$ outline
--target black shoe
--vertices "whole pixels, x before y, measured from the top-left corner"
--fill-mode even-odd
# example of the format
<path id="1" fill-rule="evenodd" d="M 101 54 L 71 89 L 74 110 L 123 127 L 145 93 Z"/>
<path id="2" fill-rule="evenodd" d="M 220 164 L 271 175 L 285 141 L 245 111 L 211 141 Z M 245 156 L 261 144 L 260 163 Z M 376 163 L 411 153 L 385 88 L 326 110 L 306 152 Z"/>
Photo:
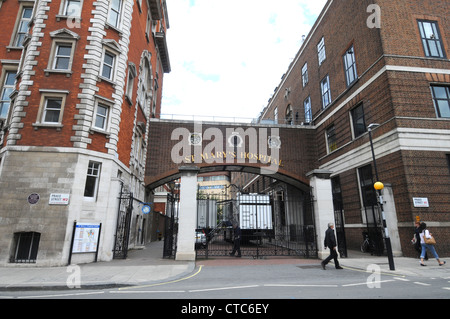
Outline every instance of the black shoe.
<path id="1" fill-rule="evenodd" d="M 241 255 L 236 255 L 238 256 L 234 256 L 237 258 L 241 258 Z"/>
<path id="2" fill-rule="evenodd" d="M 234 256 L 234 253 L 229 253 L 230 256 Z"/>
<path id="3" fill-rule="evenodd" d="M 321 262 L 321 265 L 324 271 L 325 269 L 326 271 L 326 266 L 325 268 L 326 264 L 325 266 L 324 262 Z"/>
<path id="4" fill-rule="evenodd" d="M 340 266 L 336 266 L 338 267 L 334 267 L 337 269 L 344 269 Z"/>

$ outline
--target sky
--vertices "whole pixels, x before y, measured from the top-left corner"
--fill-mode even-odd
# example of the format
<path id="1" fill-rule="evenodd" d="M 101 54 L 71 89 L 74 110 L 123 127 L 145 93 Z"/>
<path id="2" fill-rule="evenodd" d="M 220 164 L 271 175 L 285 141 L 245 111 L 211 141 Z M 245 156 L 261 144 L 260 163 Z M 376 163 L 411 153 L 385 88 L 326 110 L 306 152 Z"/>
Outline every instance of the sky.
<path id="1" fill-rule="evenodd" d="M 170 27 L 167 32 L 167 42 L 171 67 L 171 72 L 164 75 L 162 108 L 161 113 L 169 114 L 241 118 L 256 118 L 267 104 L 275 89 L 301 46 L 303 35 L 307 35 L 327 0 L 168 0 L 167 4 Z"/>

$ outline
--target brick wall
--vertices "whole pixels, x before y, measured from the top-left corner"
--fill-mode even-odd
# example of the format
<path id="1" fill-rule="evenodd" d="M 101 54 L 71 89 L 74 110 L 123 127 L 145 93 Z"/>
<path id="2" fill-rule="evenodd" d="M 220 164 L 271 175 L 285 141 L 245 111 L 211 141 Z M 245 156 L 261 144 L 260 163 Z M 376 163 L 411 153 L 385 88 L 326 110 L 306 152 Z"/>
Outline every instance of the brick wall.
<path id="1" fill-rule="evenodd" d="M 222 164 L 227 164 L 225 159 L 222 163 L 207 163 L 205 159 L 200 163 L 193 163 L 192 160 L 181 163 L 175 163 L 171 157 L 171 152 L 174 147 L 187 137 L 182 137 L 174 136 L 174 140 L 171 140 L 172 132 L 177 129 L 185 129 L 192 134 L 195 130 L 193 123 L 189 123 L 165 121 L 152 121 L 150 125 L 149 144 L 150 142 L 147 158 L 147 165 L 146 178 L 147 184 L 156 182 L 172 174 L 177 174 L 179 165 L 196 165 L 203 168 L 215 166 L 220 170 Z M 310 183 L 305 174 L 314 168 L 316 156 L 315 145 L 313 141 L 315 132 L 309 128 L 298 129 L 287 127 L 265 126 L 255 126 L 256 131 L 260 129 L 267 130 L 267 136 L 273 134 L 273 129 L 277 129 L 281 140 L 282 145 L 280 149 L 279 158 L 281 161 L 281 165 L 277 167 L 280 174 L 290 176 L 306 185 Z M 222 123 L 212 124 L 204 123 L 201 127 L 202 133 L 211 128 L 218 128 L 221 132 L 223 150 L 226 152 L 229 135 L 227 135 L 227 129 L 235 130 L 242 129 L 246 130 L 250 127 L 230 124 L 230 125 Z M 240 154 L 238 154 L 231 166 L 235 165 L 249 168 L 258 173 L 260 167 L 269 166 L 266 164 L 261 164 L 261 162 L 253 163 L 247 158 L 244 163 L 239 161 Z M 203 154 L 212 141 L 204 139 L 201 148 Z M 191 146 L 185 150 L 190 154 L 195 154 L 194 146 Z M 250 152 L 249 141 L 247 139 L 246 144 L 245 152 Z M 274 154 L 269 152 L 267 155 Z"/>
<path id="2" fill-rule="evenodd" d="M 365 124 L 376 123 L 382 124 L 373 133 L 380 180 L 392 185 L 403 254 L 413 256 L 409 241 L 412 237 L 414 220 L 417 216 L 435 226 L 434 231 L 442 237 L 449 233 L 450 209 L 448 198 L 450 175 L 447 158 L 450 153 L 449 140 L 450 121 L 437 117 L 429 85 L 450 85 L 450 60 L 426 58 L 421 41 L 417 23 L 418 19 L 437 21 L 447 58 L 449 56 L 450 26 L 448 1 L 380 1 L 374 2 L 381 7 L 381 28 L 369 28 L 366 24 L 369 14 L 366 9 L 373 1 L 333 1 L 322 14 L 277 88 L 264 113 L 264 118 L 273 118 L 274 108 L 278 108 L 278 119 L 283 120 L 287 105 L 294 106 L 294 114 L 298 113 L 300 122 L 304 121 L 303 101 L 310 95 L 317 143 L 317 167 L 330 169 L 340 177 L 345 215 L 347 244 L 350 249 L 358 249 L 362 239 L 363 222 L 357 168 L 372 163 L 368 133 L 355 138 L 352 134 L 351 110 L 362 103 L 364 108 Z M 346 86 L 342 56 L 352 44 L 354 49 L 358 79 L 350 88 Z M 332 103 L 327 109 L 322 109 L 320 93 L 320 80 L 329 75 Z M 331 152 L 327 150 L 326 131 L 332 124 L 335 128 L 337 149 Z M 325 40 L 326 60 L 319 67 L 317 55 L 317 45 L 323 36 Z M 430 208 L 415 208 L 412 201 L 412 197 L 427 197 L 430 201 Z M 307 61 L 309 84 L 302 86 L 301 69 Z M 442 255 L 450 254 L 449 241 L 442 238 L 439 249 Z M 286 88 L 291 91 L 286 95 Z"/>

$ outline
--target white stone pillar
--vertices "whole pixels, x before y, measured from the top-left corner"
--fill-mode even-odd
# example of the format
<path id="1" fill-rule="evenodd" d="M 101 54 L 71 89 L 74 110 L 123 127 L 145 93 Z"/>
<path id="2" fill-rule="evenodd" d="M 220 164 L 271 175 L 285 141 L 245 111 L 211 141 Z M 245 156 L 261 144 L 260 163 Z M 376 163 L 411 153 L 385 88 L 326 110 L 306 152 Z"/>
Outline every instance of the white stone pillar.
<path id="1" fill-rule="evenodd" d="M 386 222 L 388 229 L 391 242 L 392 251 L 394 257 L 398 257 L 402 256 L 402 251 L 398 227 L 398 220 L 395 205 L 394 197 L 392 188 L 392 184 L 385 184 L 382 192 L 383 198 L 383 206 L 385 214 Z"/>
<path id="2" fill-rule="evenodd" d="M 180 196 L 177 243 L 176 260 L 185 261 L 194 261 L 196 256 L 195 249 L 195 232 L 197 216 L 197 177 L 199 169 L 200 168 L 193 166 L 180 167 L 181 177 Z"/>
<path id="3" fill-rule="evenodd" d="M 305 175 L 310 178 L 310 185 L 312 189 L 314 208 L 315 228 L 317 236 L 317 241 L 318 257 L 321 259 L 325 259 L 330 253 L 329 249 L 325 250 L 324 245 L 325 233 L 328 228 L 328 223 L 335 223 L 333 202 L 331 180 L 330 178 L 331 172 L 326 170 L 314 170 Z"/>

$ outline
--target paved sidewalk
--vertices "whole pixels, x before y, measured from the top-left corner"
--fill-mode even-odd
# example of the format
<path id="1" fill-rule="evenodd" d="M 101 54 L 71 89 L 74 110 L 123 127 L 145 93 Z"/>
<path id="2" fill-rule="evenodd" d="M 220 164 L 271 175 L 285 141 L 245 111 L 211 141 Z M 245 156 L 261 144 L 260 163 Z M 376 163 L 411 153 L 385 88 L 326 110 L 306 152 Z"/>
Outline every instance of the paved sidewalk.
<path id="1" fill-rule="evenodd" d="M 30 265 L 11 267 L 0 267 L 0 290 L 35 290 L 44 289 L 48 290 L 69 289 L 77 285 L 81 284 L 81 288 L 98 289 L 140 285 L 144 283 L 160 282 L 180 278 L 189 274 L 195 270 L 195 262 L 185 262 L 162 258 L 163 246 L 163 241 L 151 243 L 142 249 L 134 249 L 129 251 L 127 260 L 114 260 L 110 262 L 100 262 L 87 264 L 73 265 L 65 267 L 34 267 Z M 77 281 L 77 273 L 79 280 Z"/>
<path id="2" fill-rule="evenodd" d="M 304 265 L 316 265 L 321 270 L 320 260 L 289 258 L 269 258 L 256 260 L 247 257 L 239 258 L 228 257 L 199 260 L 195 262 L 185 262 L 162 258 L 163 241 L 151 243 L 141 250 L 130 250 L 126 260 L 114 260 L 110 262 L 101 262 L 69 267 L 49 267 L 41 268 L 29 266 L 23 267 L 0 267 L 0 290 L 14 290 L 69 289 L 80 283 L 82 288 L 98 289 L 150 284 L 170 281 L 183 278 L 193 274 L 197 267 L 201 265 L 208 267 L 218 266 L 271 265 L 283 264 Z M 389 270 L 388 258 L 384 256 L 379 257 L 357 252 L 349 252 L 349 258 L 339 258 L 340 263 L 343 267 L 357 271 L 367 271 L 370 265 L 378 265 L 383 273 L 396 276 L 409 276 L 450 279 L 450 259 L 446 266 L 439 266 L 434 259 L 427 262 L 427 267 L 419 267 L 419 259 L 400 257 L 394 257 L 395 271 Z M 328 271 L 334 271 L 332 263 L 327 266 Z M 76 274 L 80 274 L 78 283 Z"/>

